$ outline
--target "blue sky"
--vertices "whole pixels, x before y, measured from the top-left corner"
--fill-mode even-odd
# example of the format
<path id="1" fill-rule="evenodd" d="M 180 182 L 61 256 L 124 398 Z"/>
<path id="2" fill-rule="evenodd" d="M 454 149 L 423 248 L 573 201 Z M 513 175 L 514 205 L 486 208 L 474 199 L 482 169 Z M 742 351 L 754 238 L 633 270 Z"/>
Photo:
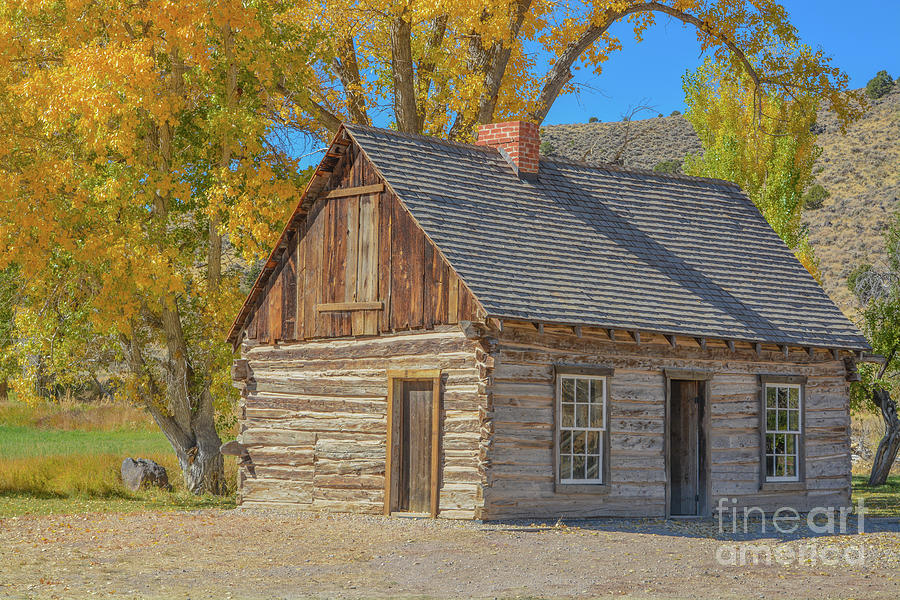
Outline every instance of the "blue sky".
<path id="1" fill-rule="evenodd" d="M 667 115 L 674 110 L 685 110 L 681 79 L 685 71 L 695 69 L 702 61 L 698 48 L 695 30 L 663 16 L 655 26 L 646 32 L 642 42 L 636 43 L 627 23 L 618 23 L 612 31 L 623 41 L 623 50 L 611 56 L 598 77 L 586 69 L 576 71 L 576 82 L 583 84 L 580 93 L 557 99 L 547 118 L 545 124 L 584 122 L 593 115 L 604 121 L 617 121 L 637 105 L 655 106 L 656 112 L 636 114 L 634 118 L 647 118 L 660 113 Z M 886 69 L 895 79 L 900 76 L 900 3 L 896 0 L 828 0 L 808 1 L 787 0 L 783 2 L 804 41 L 815 48 L 821 47 L 832 60 L 849 75 L 851 87 L 863 87 L 880 69 Z"/>

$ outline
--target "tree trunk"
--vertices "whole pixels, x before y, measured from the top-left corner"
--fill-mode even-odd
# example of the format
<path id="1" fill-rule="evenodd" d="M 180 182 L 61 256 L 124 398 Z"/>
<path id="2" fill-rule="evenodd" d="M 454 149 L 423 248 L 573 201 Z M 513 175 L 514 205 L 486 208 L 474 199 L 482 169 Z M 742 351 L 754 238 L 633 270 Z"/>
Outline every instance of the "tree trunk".
<path id="1" fill-rule="evenodd" d="M 215 427 L 214 405 L 208 381 L 195 373 L 189 362 L 178 310 L 174 307 L 163 309 L 159 321 L 166 339 L 167 355 L 162 367 L 165 383 L 158 380 L 154 370 L 148 367 L 139 340 L 123 336 L 130 370 L 144 383 L 142 393 L 146 399 L 146 407 L 174 450 L 181 468 L 186 488 L 194 494 L 209 493 L 220 495 L 226 492 L 224 461 L 220 451 L 221 441 Z"/>
<path id="2" fill-rule="evenodd" d="M 6 402 L 8 399 L 8 381 L 5 379 L 0 379 L 0 402 Z"/>
<path id="3" fill-rule="evenodd" d="M 896 402 L 890 398 L 890 394 L 885 389 L 877 388 L 873 393 L 873 397 L 881 412 L 885 428 L 884 436 L 880 442 L 874 459 L 869 481 L 869 486 L 879 486 L 885 484 L 893 464 L 900 449 L 900 421 L 897 414 Z"/>
<path id="4" fill-rule="evenodd" d="M 220 449 L 222 443 L 215 427 L 212 399 L 208 390 L 205 390 L 199 408 L 192 420 L 192 429 L 195 445 L 185 452 L 178 452 L 179 460 L 187 489 L 195 494 L 200 494 L 205 492 L 220 495 L 225 493 L 226 487 L 224 468 L 224 461 Z"/>
<path id="5" fill-rule="evenodd" d="M 391 20 L 390 37 L 392 56 L 392 72 L 394 91 L 394 98 L 395 118 L 398 130 L 405 133 L 419 133 L 418 128 L 415 81 L 411 45 L 411 24 L 402 15 Z"/>

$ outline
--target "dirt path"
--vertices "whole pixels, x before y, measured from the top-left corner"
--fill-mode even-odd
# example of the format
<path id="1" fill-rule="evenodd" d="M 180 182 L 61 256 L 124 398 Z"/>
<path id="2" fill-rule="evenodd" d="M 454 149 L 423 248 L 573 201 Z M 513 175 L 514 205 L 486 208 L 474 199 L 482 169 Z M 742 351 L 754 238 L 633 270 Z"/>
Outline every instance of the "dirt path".
<path id="1" fill-rule="evenodd" d="M 24 517 L 0 520 L 0 598 L 146 597 L 151 598 L 357 598 L 380 597 L 492 598 L 533 597 L 740 598 L 900 598 L 900 533 L 869 533 L 864 535 L 778 540 L 766 535 L 750 535 L 740 542 L 717 540 L 716 522 L 602 521 L 560 527 L 523 524 L 490 524 L 252 510 Z M 866 562 L 861 566 L 839 560 L 838 565 L 813 564 L 721 566 L 716 558 L 717 548 L 746 548 L 765 544 L 796 552 L 809 545 L 833 548 L 832 555 L 860 546 Z M 720 559 L 732 556 L 720 549 Z"/>

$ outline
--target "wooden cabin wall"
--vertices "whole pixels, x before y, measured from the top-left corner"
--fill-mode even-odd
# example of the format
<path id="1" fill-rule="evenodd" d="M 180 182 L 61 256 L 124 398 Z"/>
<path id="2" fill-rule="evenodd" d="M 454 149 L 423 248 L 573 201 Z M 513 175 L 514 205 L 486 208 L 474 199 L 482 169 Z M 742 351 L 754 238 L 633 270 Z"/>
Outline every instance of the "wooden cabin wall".
<path id="1" fill-rule="evenodd" d="M 548 327 L 544 333 L 505 324 L 495 351 L 488 406 L 482 418 L 486 421 L 485 460 L 491 465 L 485 485 L 483 519 L 527 517 L 662 516 L 666 513 L 667 466 L 665 453 L 666 385 L 664 369 L 707 370 L 715 373 L 710 384 L 711 509 L 715 508 L 720 497 L 738 498 L 738 506 L 758 506 L 770 511 L 786 505 L 805 511 L 816 506 L 843 506 L 849 503 L 850 479 L 849 448 L 849 391 L 843 363 L 820 351 L 814 359 L 797 350 L 786 360 L 780 351 L 764 351 L 760 358 L 750 350 L 733 352 L 724 347 L 673 348 L 662 338 L 641 343 L 613 342 L 601 336 L 578 336 Z M 610 440 L 609 483 L 601 493 L 556 493 L 554 485 L 553 411 L 555 406 L 554 363 L 571 363 L 614 367 L 614 375 L 609 378 L 608 421 Z M 798 491 L 760 490 L 758 374 L 806 375 L 806 486 Z"/>
<path id="2" fill-rule="evenodd" d="M 303 225 L 287 239 L 287 247 L 258 300 L 246 330 L 246 339 L 262 343 L 271 343 L 315 338 L 376 335 L 385 332 L 432 328 L 436 325 L 476 319 L 477 302 L 395 196 L 386 189 L 380 192 L 319 199 L 312 207 Z M 336 168 L 333 185 L 322 192 L 325 197 L 330 191 L 367 186 L 382 183 L 370 164 L 352 145 Z M 342 304 L 345 310 L 321 310 L 326 304 Z M 362 303 L 381 302 L 381 308 L 366 308 Z"/>
<path id="3" fill-rule="evenodd" d="M 360 339 L 318 340 L 275 346 L 245 343 L 243 355 L 248 367 L 248 379 L 241 385 L 240 430 L 239 440 L 248 450 L 251 464 L 241 468 L 239 476 L 240 502 L 247 504 L 283 503 L 310 510 L 382 514 L 384 487 L 388 369 L 442 369 L 440 516 L 447 518 L 474 518 L 480 509 L 484 466 L 479 460 L 480 428 L 479 409 L 484 403 L 485 367 L 478 359 L 474 341 L 466 339 L 457 326 L 436 326 L 433 331 L 420 331 Z"/>

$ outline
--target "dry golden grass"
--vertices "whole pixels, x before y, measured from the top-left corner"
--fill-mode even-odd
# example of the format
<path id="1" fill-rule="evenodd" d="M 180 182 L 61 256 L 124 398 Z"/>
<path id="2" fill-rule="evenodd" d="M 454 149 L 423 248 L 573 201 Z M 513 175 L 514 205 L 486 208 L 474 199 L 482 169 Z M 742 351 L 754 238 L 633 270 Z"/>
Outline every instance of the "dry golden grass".
<path id="1" fill-rule="evenodd" d="M 56 403 L 45 402 L 30 404 L 22 402 L 0 402 L 0 426 L 25 426 L 46 429 L 73 431 L 114 431 L 119 430 L 142 431 L 156 431 L 156 426 L 151 417 L 143 410 L 130 404 L 109 402 L 83 403 L 72 401 L 64 401 Z"/>

